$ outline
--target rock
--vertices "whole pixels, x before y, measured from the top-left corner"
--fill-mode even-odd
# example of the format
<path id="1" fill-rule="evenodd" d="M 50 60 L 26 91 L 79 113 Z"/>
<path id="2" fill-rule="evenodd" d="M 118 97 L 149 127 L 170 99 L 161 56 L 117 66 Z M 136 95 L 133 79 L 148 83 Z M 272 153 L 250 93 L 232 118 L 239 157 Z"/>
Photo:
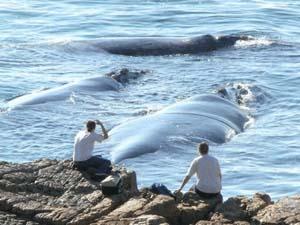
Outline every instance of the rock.
<path id="1" fill-rule="evenodd" d="M 201 220 L 197 222 L 196 225 L 228 225 L 233 223 L 220 222 L 210 221 L 203 220 Z"/>
<path id="2" fill-rule="evenodd" d="M 250 223 L 245 221 L 237 221 L 232 224 L 236 225 L 250 225 Z"/>
<path id="3" fill-rule="evenodd" d="M 63 225 L 67 224 L 67 222 L 71 221 L 74 217 L 80 213 L 80 211 L 75 208 L 69 208 L 58 208 L 49 213 L 42 213 L 35 215 L 34 220 L 40 223 L 41 224 L 48 224 Z"/>
<path id="4" fill-rule="evenodd" d="M 0 210 L 5 211 L 11 211 L 13 208 L 13 206 L 19 203 L 27 202 L 28 200 L 29 199 L 25 196 L 17 194 L 11 193 L 12 192 L 1 191 L 0 194 Z"/>
<path id="5" fill-rule="evenodd" d="M 121 177 L 123 181 L 123 187 L 125 190 L 129 190 L 132 195 L 134 195 L 138 193 L 137 182 L 136 177 L 136 173 L 133 171 L 127 171 L 126 169 L 122 169 L 121 172 Z"/>
<path id="6" fill-rule="evenodd" d="M 219 217 L 220 217 L 219 214 L 223 215 L 221 217 L 228 220 L 228 222 L 233 221 L 246 220 L 247 222 L 250 218 L 250 216 L 246 210 L 248 200 L 247 197 L 243 196 L 240 196 L 236 197 L 230 198 L 227 200 L 221 205 L 216 209 L 217 214 L 214 215 L 211 220 L 217 221 L 221 219 L 215 219 Z"/>
<path id="7" fill-rule="evenodd" d="M 178 209 L 175 201 L 172 197 L 164 195 L 157 195 L 154 199 L 144 206 L 142 210 L 137 210 L 134 214 L 135 216 L 139 216 L 147 214 L 159 215 L 160 216 L 165 217 L 170 224 L 178 224 L 178 220 L 180 211 Z"/>
<path id="8" fill-rule="evenodd" d="M 167 223 L 165 218 L 160 216 L 154 215 L 144 215 L 134 218 L 127 218 L 117 219 L 119 220 L 113 219 L 114 218 L 108 219 L 100 220 L 90 225 L 169 225 L 169 223 Z"/>
<path id="9" fill-rule="evenodd" d="M 130 224 L 135 225 L 141 224 L 154 225 L 168 225 L 168 223 L 167 223 L 165 218 L 161 216 L 153 215 L 144 215 L 140 216 L 134 219 L 132 223 Z"/>
<path id="10" fill-rule="evenodd" d="M 222 203 L 222 195 L 218 195 L 218 196 L 214 198 L 210 198 L 208 199 L 202 198 L 196 193 L 192 191 L 188 191 L 190 192 L 186 192 L 182 197 L 182 199 L 181 201 L 185 204 L 193 205 L 197 205 L 200 202 L 204 202 L 215 207 L 216 206 L 221 203 Z"/>
<path id="11" fill-rule="evenodd" d="M 245 221 L 238 221 L 232 222 L 228 220 L 224 219 L 219 219 L 221 220 L 208 221 L 202 220 L 197 222 L 196 225 L 250 225 L 250 223 Z"/>
<path id="12" fill-rule="evenodd" d="M 107 218 L 121 218 L 132 217 L 136 211 L 141 210 L 139 211 L 143 210 L 143 209 L 148 202 L 146 199 L 142 198 L 131 198 L 131 199 L 121 206 L 109 214 L 108 214 Z"/>
<path id="13" fill-rule="evenodd" d="M 30 201 L 15 203 L 17 204 L 13 204 L 11 212 L 17 215 L 19 215 L 23 217 L 28 217 L 30 218 L 39 213 L 50 212 L 51 210 L 51 208 L 50 207 L 46 207 L 40 203 L 35 201 L 30 200 Z"/>
<path id="14" fill-rule="evenodd" d="M 271 197 L 266 194 L 261 193 L 257 193 L 253 196 L 254 197 L 250 199 L 244 196 L 237 196 L 239 197 L 230 198 L 221 205 L 218 206 L 216 210 L 217 214 L 213 215 L 211 219 L 211 220 L 216 221 L 220 221 L 220 214 L 223 219 L 221 221 L 225 222 L 244 221 L 250 221 L 252 217 L 256 215 L 258 211 L 262 209 L 268 205 L 271 204 Z"/>
<path id="15" fill-rule="evenodd" d="M 255 216 L 259 210 L 263 209 L 264 208 L 272 203 L 270 196 L 266 194 L 262 193 L 258 193 L 254 194 L 253 198 L 249 200 L 248 204 L 247 202 L 246 210 L 251 217 Z"/>
<path id="16" fill-rule="evenodd" d="M 259 211 L 257 215 L 253 220 L 254 220 L 256 224 L 270 225 L 275 224 L 300 224 L 300 197 L 298 194 L 297 196 L 287 197 L 280 200 L 274 204 L 270 205 Z"/>
<path id="17" fill-rule="evenodd" d="M 88 208 L 81 213 L 79 214 L 68 223 L 68 225 L 83 225 L 91 223 L 96 220 L 96 219 L 108 214 L 114 210 L 115 208 L 119 206 L 126 201 L 127 197 L 120 195 L 113 195 L 115 196 L 105 198 L 98 203 L 98 204 L 91 208 Z"/>
<path id="18" fill-rule="evenodd" d="M 0 211 L 0 224 L 3 225 L 39 225 L 39 224 L 35 222 L 29 221 L 23 218 L 24 219 L 17 218 L 17 216 L 13 214 L 11 214 L 4 212 Z"/>
<path id="19" fill-rule="evenodd" d="M 137 188 L 135 172 L 122 168 L 114 167 L 114 171 L 121 175 L 123 182 L 124 189 L 122 193 L 116 195 L 104 196 L 101 191 L 100 182 L 92 180 L 88 174 L 72 169 L 72 164 L 70 160 L 62 161 L 45 159 L 27 163 L 19 164 L 0 162 L 0 225 L 87 225 L 91 224 L 98 225 L 102 224 L 115 225 L 156 225 L 161 224 L 165 225 L 170 224 L 174 225 L 201 224 L 207 225 L 218 224 L 252 225 L 259 224 L 300 224 L 300 196 L 296 196 L 282 199 L 274 204 L 268 195 L 257 193 L 251 198 L 241 196 L 230 198 L 222 204 L 221 196 L 207 200 L 200 198 L 195 192 L 188 192 L 183 195 L 177 192 L 176 201 L 170 196 L 153 194 L 146 187 L 139 192 Z"/>
<path id="20" fill-rule="evenodd" d="M 138 197 L 132 198 L 124 204 L 103 218 L 107 221 L 120 220 L 126 218 L 130 218 L 134 217 L 135 218 L 139 217 L 143 215 L 157 215 L 163 217 L 172 224 L 177 224 L 178 220 L 179 212 L 178 208 L 176 206 L 175 200 L 171 197 L 163 195 L 152 195 L 155 197 L 151 199 L 142 198 L 142 194 Z M 121 220 L 124 221 L 126 220 Z"/>
<path id="21" fill-rule="evenodd" d="M 185 206 L 181 204 L 178 207 L 178 208 L 180 212 L 180 224 L 184 225 L 187 224 L 193 224 L 198 221 L 201 220 L 207 219 L 210 212 L 210 207 L 208 204 L 202 203 L 200 203 L 196 206 Z"/>
<path id="22" fill-rule="evenodd" d="M 180 223 L 183 224 L 193 224 L 200 220 L 208 219 L 210 212 L 212 212 L 221 201 L 220 196 L 216 197 L 217 198 L 205 199 L 201 198 L 197 193 L 193 192 L 186 192 L 181 198 L 181 203 L 178 204 L 178 208 L 180 211 Z"/>
<path id="23" fill-rule="evenodd" d="M 0 208 L 3 212 L 1 217 L 2 219 L 0 224 L 52 224 L 60 225 L 71 224 L 87 224 L 96 221 L 100 217 L 109 213 L 126 201 L 137 191 L 136 180 L 135 172 L 127 172 L 125 168 L 119 172 L 124 180 L 125 188 L 122 194 L 104 198 L 100 188 L 100 183 L 96 181 L 91 180 L 89 176 L 83 172 L 72 169 L 72 163 L 69 159 L 63 161 L 43 159 L 29 163 L 20 164 L 6 163 L 2 162 L 0 165 Z M 10 216 L 3 216 L 4 213 Z"/>

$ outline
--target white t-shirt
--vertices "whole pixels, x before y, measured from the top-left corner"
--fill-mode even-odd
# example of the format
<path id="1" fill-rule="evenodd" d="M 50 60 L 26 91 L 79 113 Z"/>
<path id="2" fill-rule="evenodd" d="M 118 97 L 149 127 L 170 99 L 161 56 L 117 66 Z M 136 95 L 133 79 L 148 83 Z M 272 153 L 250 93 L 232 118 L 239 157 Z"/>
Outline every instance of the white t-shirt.
<path id="1" fill-rule="evenodd" d="M 74 144 L 73 161 L 83 161 L 87 160 L 92 157 L 95 141 L 101 142 L 104 138 L 102 135 L 95 132 L 89 132 L 85 130 L 83 131 L 79 131 L 78 133 L 75 137 Z"/>
<path id="2" fill-rule="evenodd" d="M 200 191 L 207 193 L 216 193 L 220 192 L 222 187 L 221 184 L 221 172 L 218 160 L 214 157 L 207 154 L 195 158 L 194 160 L 193 160 L 187 173 L 187 176 L 192 177 L 196 172 L 198 181 L 197 180 L 196 188 Z"/>

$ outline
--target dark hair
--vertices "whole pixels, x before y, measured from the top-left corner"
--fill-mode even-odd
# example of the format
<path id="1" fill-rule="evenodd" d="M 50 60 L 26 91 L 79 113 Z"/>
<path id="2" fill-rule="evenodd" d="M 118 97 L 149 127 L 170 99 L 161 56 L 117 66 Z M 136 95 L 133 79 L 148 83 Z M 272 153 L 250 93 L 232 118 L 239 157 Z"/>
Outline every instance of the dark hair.
<path id="1" fill-rule="evenodd" d="M 209 147 L 207 142 L 201 142 L 198 146 L 198 148 L 199 152 L 203 155 L 208 153 Z"/>
<path id="2" fill-rule="evenodd" d="M 88 120 L 90 121 L 87 121 L 86 126 L 88 132 L 90 132 L 94 130 L 95 130 L 96 126 L 96 122 L 92 120 Z"/>

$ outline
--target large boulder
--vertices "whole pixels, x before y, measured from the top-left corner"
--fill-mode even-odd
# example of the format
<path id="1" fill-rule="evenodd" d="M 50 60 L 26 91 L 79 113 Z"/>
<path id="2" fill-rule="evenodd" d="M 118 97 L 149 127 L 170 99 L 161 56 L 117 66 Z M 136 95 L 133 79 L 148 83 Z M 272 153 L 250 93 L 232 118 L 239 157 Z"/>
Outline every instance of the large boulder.
<path id="1" fill-rule="evenodd" d="M 146 205 L 144 206 L 142 210 L 137 210 L 134 214 L 135 216 L 139 216 L 149 214 L 158 215 L 166 218 L 169 223 L 174 224 L 178 224 L 179 212 L 175 201 L 172 197 L 164 195 L 157 195 L 153 200 Z"/>
<path id="2" fill-rule="evenodd" d="M 257 212 L 270 204 L 271 204 L 271 199 L 268 195 L 260 193 L 256 193 L 252 198 L 247 198 L 246 196 L 242 196 L 232 197 L 227 200 L 216 208 L 216 212 L 213 215 L 210 220 L 213 221 L 223 221 L 223 223 L 230 223 L 236 221 L 251 221 L 251 217 L 256 216 Z"/>
<path id="3" fill-rule="evenodd" d="M 193 224 L 200 220 L 204 220 L 208 218 L 210 214 L 216 207 L 216 206 L 222 202 L 222 200 L 221 196 L 217 196 L 216 198 L 206 199 L 201 198 L 197 193 L 193 192 L 186 192 L 180 199 L 178 206 L 178 208 L 180 212 L 179 220 L 181 225 L 189 224 Z"/>
<path id="4" fill-rule="evenodd" d="M 248 204 L 247 202 L 246 210 L 251 217 L 255 216 L 258 212 L 260 210 L 273 203 L 270 196 L 264 193 L 255 193 L 252 199 L 249 199 Z"/>
<path id="5" fill-rule="evenodd" d="M 145 206 L 147 205 L 148 201 L 147 199 L 141 198 L 131 198 L 131 199 L 113 211 L 106 216 L 106 218 L 115 218 L 113 219 L 120 218 L 127 218 L 135 216 L 134 214 L 138 211 L 142 211 Z"/>
<path id="6" fill-rule="evenodd" d="M 278 201 L 274 204 L 270 205 L 259 211 L 257 215 L 254 219 L 255 224 L 269 225 L 282 224 L 282 225 L 289 224 L 300 224 L 300 195 L 296 195 L 298 196 L 287 197 L 282 199 Z"/>
<path id="7" fill-rule="evenodd" d="M 75 216 L 72 220 L 67 223 L 67 225 L 82 225 L 89 224 L 106 215 L 113 211 L 115 208 L 119 206 L 127 200 L 127 197 L 122 194 L 118 195 L 114 195 L 110 197 L 107 197 L 103 199 L 97 204 L 91 208 L 87 208 L 83 211 Z"/>
<path id="8" fill-rule="evenodd" d="M 172 197 L 164 195 L 153 195 L 149 198 L 143 198 L 144 193 L 139 196 L 131 199 L 104 217 L 107 220 L 105 221 L 120 220 L 124 221 L 124 218 L 132 218 L 132 217 L 136 218 L 145 215 L 155 215 L 160 216 L 166 218 L 166 220 L 172 224 L 177 224 L 178 222 L 179 211 L 176 205 L 175 201 Z"/>

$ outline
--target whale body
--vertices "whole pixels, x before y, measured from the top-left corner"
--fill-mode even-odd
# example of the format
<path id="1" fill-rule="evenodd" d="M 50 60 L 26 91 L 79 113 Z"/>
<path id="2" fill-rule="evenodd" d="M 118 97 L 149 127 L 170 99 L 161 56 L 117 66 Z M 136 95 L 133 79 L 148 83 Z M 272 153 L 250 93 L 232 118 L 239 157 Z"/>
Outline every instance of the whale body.
<path id="1" fill-rule="evenodd" d="M 129 82 L 130 79 L 135 79 L 146 72 L 142 70 L 140 71 L 129 71 L 127 68 L 116 71 L 112 71 L 104 76 L 95 77 L 84 79 L 57 87 L 36 92 L 16 97 L 8 101 L 8 108 L 15 108 L 28 105 L 33 105 L 45 103 L 51 101 L 57 101 L 64 100 L 70 97 L 72 93 L 87 91 L 93 92 L 106 91 L 117 91 L 124 86 L 122 84 Z"/>
<path id="2" fill-rule="evenodd" d="M 8 102 L 8 108 L 15 108 L 28 105 L 32 105 L 45 103 L 51 101 L 58 101 L 67 99 L 73 92 L 80 91 L 102 91 L 115 90 L 119 90 L 121 84 L 111 78 L 107 77 L 95 77 L 66 84 L 59 87 L 44 90 L 33 93 L 27 94 L 17 97 L 13 99 Z"/>
<path id="3" fill-rule="evenodd" d="M 153 153 L 160 149 L 169 148 L 172 141 L 168 141 L 174 137 L 182 137 L 189 141 L 198 142 L 205 140 L 211 142 L 219 144 L 226 142 L 233 134 L 239 133 L 244 130 L 244 126 L 248 119 L 247 115 L 235 104 L 217 95 L 211 94 L 206 95 L 198 95 L 172 105 L 151 115 L 148 115 L 128 122 L 115 127 L 109 133 L 109 139 L 103 143 L 111 152 L 112 162 L 119 162 L 125 159 L 135 157 L 147 153 Z"/>
<path id="4" fill-rule="evenodd" d="M 216 50 L 221 48 L 228 47 L 234 45 L 236 41 L 241 40 L 247 40 L 250 38 L 246 36 L 237 36 L 229 35 L 225 36 L 215 37 L 211 35 L 204 35 L 191 38 L 142 38 L 120 39 L 106 39 L 93 41 L 90 43 L 92 47 L 100 51 L 109 52 L 107 53 L 115 54 L 131 56 L 157 56 L 162 55 L 185 54 L 196 54 Z"/>

